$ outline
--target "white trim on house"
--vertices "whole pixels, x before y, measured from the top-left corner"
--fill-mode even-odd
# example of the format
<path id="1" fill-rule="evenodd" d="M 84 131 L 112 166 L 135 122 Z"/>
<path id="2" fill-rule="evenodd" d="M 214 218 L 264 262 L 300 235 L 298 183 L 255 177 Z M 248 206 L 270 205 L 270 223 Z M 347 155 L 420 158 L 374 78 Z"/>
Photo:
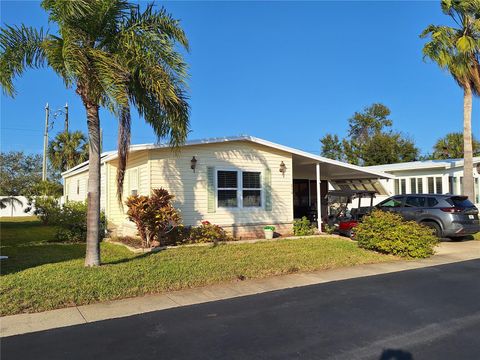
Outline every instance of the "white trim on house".
<path id="1" fill-rule="evenodd" d="M 192 140 L 187 141 L 182 147 L 207 144 L 211 144 L 238 141 L 246 141 L 262 145 L 310 159 L 317 162 L 333 165 L 356 171 L 370 175 L 375 178 L 396 178 L 393 175 L 386 173 L 379 169 L 371 169 L 334 160 L 293 148 L 275 143 L 255 137 L 246 135 L 237 136 Z M 129 151 L 130 152 L 153 149 L 168 148 L 169 144 L 140 144 L 138 145 L 131 145 Z M 88 161 L 74 167 L 62 173 L 62 176 L 70 176 L 83 171 L 88 164 Z M 103 163 L 115 159 L 118 155 L 116 151 L 110 151 L 102 154 L 101 157 L 101 163 Z"/>
<path id="2" fill-rule="evenodd" d="M 388 164 L 383 165 L 367 166 L 363 168 L 376 171 L 403 171 L 423 169 L 429 169 L 438 168 L 447 169 L 459 167 L 463 167 L 464 159 L 448 159 L 444 160 L 430 160 Z M 473 157 L 473 163 L 480 163 L 480 157 Z"/>

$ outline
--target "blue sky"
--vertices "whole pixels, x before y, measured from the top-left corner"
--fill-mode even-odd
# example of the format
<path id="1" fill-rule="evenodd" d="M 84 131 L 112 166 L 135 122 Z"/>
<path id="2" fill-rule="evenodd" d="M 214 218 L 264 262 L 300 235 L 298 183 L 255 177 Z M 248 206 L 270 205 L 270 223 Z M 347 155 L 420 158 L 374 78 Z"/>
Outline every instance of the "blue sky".
<path id="1" fill-rule="evenodd" d="M 430 23 L 449 24 L 449 19 L 441 13 L 439 2 L 386 2 L 157 2 L 181 20 L 191 44 L 191 52 L 185 57 L 190 66 L 191 139 L 247 134 L 316 153 L 320 150 L 319 138 L 329 132 L 344 135 L 347 128 L 347 120 L 353 113 L 374 102 L 381 102 L 391 108 L 394 128 L 412 137 L 424 153 L 429 152 L 437 139 L 449 132 L 463 130 L 463 103 L 462 92 L 450 77 L 434 64 L 424 62 L 421 53 L 423 42 L 417 35 Z M 86 131 L 85 112 L 73 89 L 66 90 L 61 80 L 49 69 L 27 71 L 16 83 L 18 93 L 15 99 L 1 96 L 1 151 L 22 150 L 29 152 L 42 152 L 45 102 L 50 103 L 52 109 L 58 109 L 68 102 L 70 107 L 70 128 Z M 1 24 L 25 24 L 48 27 L 47 17 L 36 1 L 1 1 Z M 115 149 L 118 122 L 104 110 L 101 114 L 105 150 Z M 156 141 L 152 131 L 136 114 L 132 123 L 132 143 L 143 143 Z M 472 120 L 474 135 L 480 138 L 480 101 L 476 98 Z M 52 136 L 63 128 L 63 120 L 60 116 L 54 123 Z"/>

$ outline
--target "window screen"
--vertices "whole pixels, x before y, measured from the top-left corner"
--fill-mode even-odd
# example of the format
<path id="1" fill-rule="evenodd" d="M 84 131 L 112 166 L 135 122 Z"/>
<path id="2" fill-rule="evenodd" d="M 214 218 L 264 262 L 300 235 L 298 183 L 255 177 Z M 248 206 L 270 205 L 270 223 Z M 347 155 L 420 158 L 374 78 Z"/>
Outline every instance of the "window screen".
<path id="1" fill-rule="evenodd" d="M 411 178 L 410 180 L 410 184 L 411 190 L 410 192 L 413 194 L 417 193 L 416 184 L 416 180 L 415 178 Z"/>
<path id="2" fill-rule="evenodd" d="M 242 174 L 243 194 L 242 192 L 243 198 L 243 207 L 261 207 L 261 179 L 260 172 L 243 172 Z"/>
<path id="3" fill-rule="evenodd" d="M 401 194 L 406 194 L 406 179 L 401 179 Z"/>
<path id="4" fill-rule="evenodd" d="M 238 207 L 238 199 L 237 192 L 238 184 L 237 171 L 218 171 L 217 176 L 217 189 L 218 207 Z"/>
<path id="5" fill-rule="evenodd" d="M 431 194 L 435 193 L 434 184 L 434 178 L 432 177 L 428 177 L 427 179 L 428 189 L 428 193 Z"/>
<path id="6" fill-rule="evenodd" d="M 217 184 L 218 188 L 237 188 L 237 183 L 238 181 L 237 176 L 237 172 L 235 171 L 218 171 L 218 177 Z"/>
<path id="7" fill-rule="evenodd" d="M 423 178 L 417 178 L 417 193 L 419 193 L 419 194 L 423 193 Z"/>
<path id="8" fill-rule="evenodd" d="M 439 194 L 443 194 L 443 190 L 442 177 L 437 177 L 435 178 L 436 186 L 436 193 Z"/>
<path id="9" fill-rule="evenodd" d="M 137 195 L 138 193 L 138 169 L 131 169 L 129 172 L 129 181 L 130 195 Z"/>

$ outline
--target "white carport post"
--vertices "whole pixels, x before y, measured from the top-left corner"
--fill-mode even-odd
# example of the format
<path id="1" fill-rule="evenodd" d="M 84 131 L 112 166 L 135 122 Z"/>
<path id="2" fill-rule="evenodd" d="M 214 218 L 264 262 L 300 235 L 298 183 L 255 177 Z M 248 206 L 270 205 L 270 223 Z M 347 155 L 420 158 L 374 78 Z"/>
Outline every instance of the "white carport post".
<path id="1" fill-rule="evenodd" d="M 321 234 L 322 230 L 322 226 L 321 228 L 322 223 L 321 202 L 321 192 L 320 181 L 321 183 L 320 176 L 320 164 L 321 163 L 317 162 L 316 167 L 316 183 L 317 203 L 317 218 L 318 230 Z"/>

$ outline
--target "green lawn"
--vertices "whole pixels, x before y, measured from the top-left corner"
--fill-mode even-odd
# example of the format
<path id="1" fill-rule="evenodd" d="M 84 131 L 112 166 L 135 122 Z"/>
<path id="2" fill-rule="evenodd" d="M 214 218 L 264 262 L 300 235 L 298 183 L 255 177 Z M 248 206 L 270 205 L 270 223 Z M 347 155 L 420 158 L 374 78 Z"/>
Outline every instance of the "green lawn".
<path id="1" fill-rule="evenodd" d="M 97 268 L 84 268 L 83 261 L 85 246 L 81 244 L 57 244 L 52 242 L 55 229 L 30 219 L 12 222 L 8 219 L 1 221 L 1 254 L 10 258 L 1 262 L 0 315 L 6 315 L 24 312 L 35 312 L 64 307 L 193 287 L 245 278 L 258 278 L 301 271 L 307 271 L 394 260 L 395 258 L 360 249 L 351 241 L 335 238 L 316 238 L 242 244 L 220 245 L 216 247 L 181 247 L 152 254 L 134 255 L 122 246 L 103 243 L 101 249 L 103 265 Z"/>

